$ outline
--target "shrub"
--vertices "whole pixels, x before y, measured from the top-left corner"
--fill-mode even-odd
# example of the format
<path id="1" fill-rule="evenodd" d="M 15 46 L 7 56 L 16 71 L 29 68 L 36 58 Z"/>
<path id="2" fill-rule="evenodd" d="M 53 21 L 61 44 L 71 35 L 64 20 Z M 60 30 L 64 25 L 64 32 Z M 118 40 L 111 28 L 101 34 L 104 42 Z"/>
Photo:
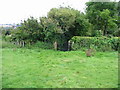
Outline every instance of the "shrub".
<path id="1" fill-rule="evenodd" d="M 2 48 L 18 48 L 21 47 L 14 44 L 10 43 L 12 42 L 3 41 L 5 40 L 1 41 L 2 45 Z"/>
<path id="2" fill-rule="evenodd" d="M 53 49 L 53 44 L 51 43 L 43 42 L 39 41 L 34 44 L 29 46 L 30 45 L 26 45 L 26 47 L 31 48 L 35 48 L 48 49 Z"/>
<path id="3" fill-rule="evenodd" d="M 5 35 L 7 36 L 3 36 L 3 39 L 8 42 L 10 42 L 12 37 L 10 36 L 12 35 Z"/>
<path id="4" fill-rule="evenodd" d="M 85 37 L 75 36 L 70 40 L 75 43 L 72 45 L 72 49 L 75 50 L 80 50 L 92 48 L 99 51 L 107 51 L 116 50 L 117 51 L 119 46 L 119 42 L 118 37 L 112 37 L 110 38 L 102 36 L 104 37 Z"/>

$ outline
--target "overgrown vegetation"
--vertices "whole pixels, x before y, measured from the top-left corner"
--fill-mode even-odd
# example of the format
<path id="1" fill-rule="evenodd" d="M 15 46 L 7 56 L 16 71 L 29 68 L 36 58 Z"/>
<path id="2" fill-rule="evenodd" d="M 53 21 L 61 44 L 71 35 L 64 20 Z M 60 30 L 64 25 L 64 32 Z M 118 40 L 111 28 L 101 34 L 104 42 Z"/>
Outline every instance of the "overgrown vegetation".
<path id="1" fill-rule="evenodd" d="M 92 36 L 97 36 L 96 33 L 97 32 L 101 31 L 103 33 L 101 34 L 105 36 L 108 35 L 119 36 L 118 31 L 119 33 L 118 28 L 119 28 L 118 23 L 119 22 L 118 17 L 119 17 L 118 14 L 119 13 L 118 6 L 118 2 L 87 2 L 86 5 L 87 6 L 86 11 L 86 15 L 89 20 L 89 22 L 93 25 L 93 29 Z"/>
<path id="2" fill-rule="evenodd" d="M 33 44 L 39 41 L 42 42 L 48 43 L 52 43 L 57 42 L 58 46 L 58 50 L 62 50 L 67 51 L 68 49 L 68 41 L 74 36 L 92 36 L 97 37 L 108 36 L 106 37 L 115 36 L 115 37 L 119 36 L 119 24 L 118 7 L 118 2 L 87 2 L 86 5 L 86 11 L 87 12 L 83 13 L 70 7 L 66 7 L 52 8 L 48 13 L 47 17 L 40 17 L 40 19 L 38 20 L 33 17 L 31 17 L 21 23 L 18 28 L 11 30 L 3 31 L 3 37 L 7 40 L 17 42 L 24 42 L 26 46 L 27 45 Z"/>
<path id="3" fill-rule="evenodd" d="M 74 43 L 72 47 L 73 50 L 82 50 L 91 48 L 96 50 L 99 51 L 112 51 L 113 50 L 118 51 L 118 50 L 120 46 L 119 42 L 120 42 L 118 38 L 119 37 L 108 37 L 110 38 L 106 37 L 84 37 L 76 36 L 72 38 L 71 41 L 71 42 L 75 42 Z"/>

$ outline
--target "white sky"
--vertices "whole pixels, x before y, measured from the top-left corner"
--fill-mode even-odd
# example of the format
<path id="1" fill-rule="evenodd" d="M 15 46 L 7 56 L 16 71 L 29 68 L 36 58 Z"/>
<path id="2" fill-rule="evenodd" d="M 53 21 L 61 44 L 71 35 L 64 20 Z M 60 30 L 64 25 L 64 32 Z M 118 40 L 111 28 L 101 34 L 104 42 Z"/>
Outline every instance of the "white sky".
<path id="1" fill-rule="evenodd" d="M 59 7 L 60 5 L 64 6 L 68 6 L 68 5 L 83 12 L 85 7 L 85 2 L 90 1 L 88 0 L 0 0 L 0 24 L 20 23 L 22 19 L 23 20 L 26 19 L 31 16 L 36 17 L 34 18 L 38 18 L 42 16 L 46 16 L 50 9 L 55 7 Z"/>
<path id="2" fill-rule="evenodd" d="M 90 0 L 0 0 L 0 24 L 10 24 L 17 23 L 15 24 L 22 22 L 20 21 L 28 18 L 31 16 L 36 17 L 34 18 L 38 18 L 42 16 L 46 16 L 50 9 L 56 7 L 56 8 L 60 6 L 60 5 L 64 6 L 68 6 L 68 5 L 82 12 L 84 12 L 85 8 L 85 2 L 87 2 Z"/>

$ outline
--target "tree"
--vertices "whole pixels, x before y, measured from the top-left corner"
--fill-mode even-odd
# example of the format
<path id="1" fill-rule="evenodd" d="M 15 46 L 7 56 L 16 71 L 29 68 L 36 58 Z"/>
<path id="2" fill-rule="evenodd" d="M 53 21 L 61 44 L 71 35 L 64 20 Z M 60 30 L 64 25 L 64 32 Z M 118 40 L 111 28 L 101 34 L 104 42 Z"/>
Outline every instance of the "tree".
<path id="1" fill-rule="evenodd" d="M 110 34 L 114 33 L 116 31 L 113 31 L 117 29 L 117 25 L 114 21 L 115 19 L 111 17 L 110 16 L 110 11 L 107 9 L 106 9 L 101 12 L 100 13 L 101 22 L 98 24 L 100 25 L 103 32 L 103 35 Z"/>
<path id="2" fill-rule="evenodd" d="M 21 25 L 16 29 L 14 29 L 16 30 L 12 33 L 13 37 L 19 40 L 23 40 L 29 43 L 33 43 L 37 41 L 38 40 L 43 40 L 42 37 L 42 29 L 37 20 L 38 19 L 34 19 L 33 17 L 28 18 L 26 21 L 25 19 L 23 23 L 21 23 Z"/>
<path id="3" fill-rule="evenodd" d="M 53 42 L 58 40 L 59 33 L 60 34 L 62 34 L 63 33 L 61 29 L 58 25 L 58 23 L 54 20 L 50 18 L 45 17 L 41 17 L 40 20 L 40 24 L 42 27 L 42 28 L 44 35 L 44 41 L 49 42 Z"/>
<path id="4" fill-rule="evenodd" d="M 60 40 L 58 41 L 61 41 L 61 45 L 60 45 L 62 49 L 63 50 L 67 50 L 68 42 L 74 35 L 79 35 L 83 36 L 87 35 L 87 33 L 89 29 L 90 24 L 89 23 L 87 19 L 85 18 L 84 14 L 79 12 L 79 11 L 69 7 L 62 7 L 58 8 L 55 8 L 51 9 L 48 13 L 48 19 L 50 19 L 53 24 L 53 21 L 55 26 L 54 29 L 56 26 L 56 31 L 60 32 L 62 32 L 58 35 Z M 48 20 L 47 22 L 49 22 Z M 48 30 L 48 27 L 47 28 Z"/>
<path id="5" fill-rule="evenodd" d="M 87 6 L 86 10 L 87 18 L 88 18 L 90 23 L 94 25 L 93 26 L 94 31 L 97 30 L 101 30 L 102 28 L 103 34 L 103 35 L 112 34 L 112 36 L 117 29 L 117 22 L 118 18 L 117 5 L 119 3 L 115 2 L 87 2 L 86 5 Z"/>

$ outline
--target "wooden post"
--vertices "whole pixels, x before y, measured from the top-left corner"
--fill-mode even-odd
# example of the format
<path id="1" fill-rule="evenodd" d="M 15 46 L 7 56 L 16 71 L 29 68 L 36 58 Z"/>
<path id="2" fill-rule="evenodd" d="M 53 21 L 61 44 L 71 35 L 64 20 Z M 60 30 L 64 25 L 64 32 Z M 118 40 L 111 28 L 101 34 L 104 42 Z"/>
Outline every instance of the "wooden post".
<path id="1" fill-rule="evenodd" d="M 16 44 L 19 45 L 19 41 L 17 40 Z"/>
<path id="2" fill-rule="evenodd" d="M 24 48 L 24 42 L 23 40 L 22 45 Z"/>
<path id="3" fill-rule="evenodd" d="M 70 51 L 71 46 L 71 42 L 69 40 L 68 42 L 68 51 Z"/>
<path id="4" fill-rule="evenodd" d="M 74 42 L 71 42 L 71 50 L 73 48 Z"/>
<path id="5" fill-rule="evenodd" d="M 57 50 L 57 42 L 55 40 L 54 45 L 54 49 Z"/>
<path id="6" fill-rule="evenodd" d="M 19 41 L 19 44 L 21 48 L 22 46 L 22 41 Z"/>

